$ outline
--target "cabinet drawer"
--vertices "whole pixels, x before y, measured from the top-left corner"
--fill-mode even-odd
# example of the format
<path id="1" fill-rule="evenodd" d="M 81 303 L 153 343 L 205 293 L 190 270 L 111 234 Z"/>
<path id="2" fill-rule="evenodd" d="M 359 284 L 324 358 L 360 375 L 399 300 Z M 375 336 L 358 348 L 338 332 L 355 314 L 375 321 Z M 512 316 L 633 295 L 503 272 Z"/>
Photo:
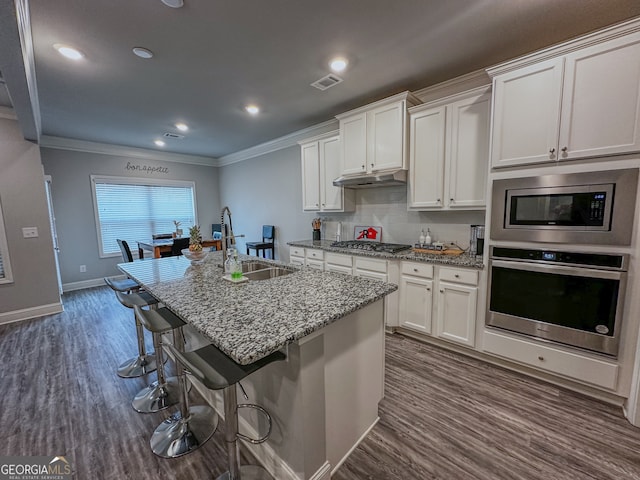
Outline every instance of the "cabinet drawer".
<path id="1" fill-rule="evenodd" d="M 612 390 L 615 390 L 617 384 L 618 364 L 561 350 L 522 339 L 509 337 L 489 331 L 485 331 L 484 338 L 484 348 L 485 352 L 516 361 L 534 368 L 554 373 L 583 382 Z"/>
<path id="2" fill-rule="evenodd" d="M 387 274 L 387 264 L 386 260 L 378 260 L 369 258 L 355 257 L 355 263 L 356 269 L 361 270 L 365 270 Z"/>
<path id="3" fill-rule="evenodd" d="M 311 249 L 307 249 L 306 252 L 306 258 L 308 259 L 319 260 L 323 260 L 324 256 L 324 252 L 321 250 Z"/>
<path id="4" fill-rule="evenodd" d="M 440 280 L 442 280 L 457 283 L 462 283 L 472 285 L 478 285 L 478 272 L 474 270 L 455 269 L 449 268 L 440 268 Z"/>
<path id="5" fill-rule="evenodd" d="M 303 257 L 305 256 L 305 249 L 301 247 L 292 247 L 294 246 L 290 247 L 290 256 L 294 256 Z"/>
<path id="6" fill-rule="evenodd" d="M 402 274 L 410 275 L 415 276 L 426 278 L 433 278 L 433 272 L 434 270 L 433 265 L 420 263 L 410 262 L 402 262 L 401 271 Z"/>
<path id="7" fill-rule="evenodd" d="M 289 262 L 292 264 L 304 266 L 305 262 L 304 257 L 300 257 L 291 255 L 290 258 Z"/>
<path id="8" fill-rule="evenodd" d="M 352 268 L 353 262 L 352 257 L 349 255 L 340 254 L 332 253 L 327 252 L 325 256 L 325 262 L 328 264 Z"/>
<path id="9" fill-rule="evenodd" d="M 314 269 L 323 271 L 324 269 L 324 262 L 320 260 L 308 259 L 307 258 L 306 265 L 307 266 Z"/>

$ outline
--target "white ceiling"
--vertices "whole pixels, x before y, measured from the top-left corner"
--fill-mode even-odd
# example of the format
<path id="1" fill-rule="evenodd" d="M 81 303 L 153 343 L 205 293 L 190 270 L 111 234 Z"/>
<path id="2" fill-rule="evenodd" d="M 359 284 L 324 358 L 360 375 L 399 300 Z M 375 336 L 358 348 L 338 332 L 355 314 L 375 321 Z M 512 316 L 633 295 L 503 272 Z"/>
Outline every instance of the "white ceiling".
<path id="1" fill-rule="evenodd" d="M 444 81 L 629 18 L 640 15 L 640 0 L 373 0 L 186 0 L 183 9 L 168 8 L 159 0 L 32 0 L 28 1 L 37 91 L 35 122 L 40 115 L 42 135 L 153 149 L 153 141 L 165 132 L 177 132 L 172 124 L 182 120 L 192 127 L 183 140 L 169 140 L 162 151 L 211 157 L 220 157 L 331 119 L 333 115 L 404 90 L 413 90 Z M 18 117 L 35 103 L 26 89 L 27 82 L 15 80 L 21 58 L 18 37 L 5 29 L 0 34 L 0 71 L 4 74 Z M 308 85 L 330 72 L 326 62 L 335 54 L 345 55 L 351 62 L 342 83 L 322 93 Z M 78 63 L 61 57 L 51 46 L 55 43 L 73 44 L 87 56 Z M 15 8 L 12 0 L 0 0 L 1 28 L 8 24 L 7 17 Z M 130 50 L 139 45 L 155 52 L 153 59 L 141 60 Z M 252 118 L 242 108 L 250 102 L 260 105 L 263 112 Z"/>

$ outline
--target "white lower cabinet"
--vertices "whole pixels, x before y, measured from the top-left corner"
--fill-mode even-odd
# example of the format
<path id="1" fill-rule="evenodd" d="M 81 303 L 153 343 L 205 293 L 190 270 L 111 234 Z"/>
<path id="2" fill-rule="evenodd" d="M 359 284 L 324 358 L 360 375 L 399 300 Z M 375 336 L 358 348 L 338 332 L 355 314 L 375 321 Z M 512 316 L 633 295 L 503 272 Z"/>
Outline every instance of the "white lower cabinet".
<path id="1" fill-rule="evenodd" d="M 341 273 L 352 275 L 353 273 L 353 260 L 350 255 L 331 253 L 329 252 L 325 254 L 325 260 L 324 267 L 325 271 Z"/>
<path id="2" fill-rule="evenodd" d="M 522 338 L 518 338 L 490 330 L 485 330 L 483 338 L 483 348 L 485 352 L 498 356 L 538 369 L 611 390 L 616 390 L 617 384 L 619 367 L 615 361 L 570 351 L 548 345 L 544 345 L 539 342 Z"/>
<path id="3" fill-rule="evenodd" d="M 295 247 L 291 246 L 290 249 L 290 258 L 289 260 L 292 264 L 304 266 L 305 264 L 305 249 L 300 247 Z"/>
<path id="4" fill-rule="evenodd" d="M 478 283 L 478 272 L 473 270 L 436 266 L 414 262 L 402 262 L 400 288 L 399 326 L 403 327 L 470 347 L 475 347 L 475 337 Z M 434 284 L 437 294 L 434 298 Z"/>
<path id="5" fill-rule="evenodd" d="M 305 262 L 306 266 L 319 270 L 324 270 L 324 253 L 322 250 L 314 249 L 305 249 L 306 253 L 305 258 Z"/>
<path id="6" fill-rule="evenodd" d="M 403 262 L 401 267 L 399 312 L 400 326 L 412 329 L 423 333 L 432 334 L 433 283 L 433 267 L 429 265 L 414 264 L 407 262 Z"/>

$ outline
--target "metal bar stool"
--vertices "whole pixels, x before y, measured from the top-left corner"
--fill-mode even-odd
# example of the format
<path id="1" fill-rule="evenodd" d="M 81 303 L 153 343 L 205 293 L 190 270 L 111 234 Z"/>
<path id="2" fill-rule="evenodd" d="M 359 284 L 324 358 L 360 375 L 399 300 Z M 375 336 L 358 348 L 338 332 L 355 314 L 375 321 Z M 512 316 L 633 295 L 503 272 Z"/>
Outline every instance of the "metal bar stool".
<path id="1" fill-rule="evenodd" d="M 138 346 L 138 355 L 126 361 L 119 366 L 117 370 L 118 377 L 127 378 L 136 378 L 147 374 L 156 370 L 156 359 L 154 354 L 147 354 L 144 339 L 144 333 L 143 328 L 136 316 L 136 331 Z M 104 278 L 106 284 L 115 291 L 116 297 L 122 305 L 132 309 L 136 306 L 153 306 L 159 302 L 146 291 L 132 291 L 132 281 L 139 290 L 139 285 L 131 279 L 127 279 L 123 280 L 111 277 Z"/>
<path id="2" fill-rule="evenodd" d="M 273 362 L 283 360 L 287 357 L 284 353 L 277 351 L 249 365 L 241 365 L 233 361 L 212 344 L 192 352 L 180 352 L 168 345 L 178 364 L 183 364 L 186 371 L 211 390 L 223 390 L 226 428 L 225 433 L 225 440 L 227 448 L 229 470 L 219 476 L 217 480 L 272 480 L 271 476 L 263 467 L 256 465 L 240 465 L 239 446 L 237 440 L 240 437 L 252 443 L 261 443 L 267 440 L 271 431 L 271 418 L 264 408 L 253 404 L 237 404 L 236 384 L 252 373 Z M 267 434 L 260 439 L 252 439 L 238 432 L 238 408 L 255 408 L 266 416 L 269 426 Z M 151 440 L 152 446 L 158 429 Z"/>
<path id="3" fill-rule="evenodd" d="M 157 380 L 137 393 L 132 402 L 133 409 L 141 413 L 153 413 L 167 408 L 178 403 L 180 398 L 179 379 L 175 377 L 166 378 L 164 368 L 164 362 L 162 334 L 172 331 L 174 344 L 180 349 L 184 338 L 181 332 L 184 322 L 166 307 L 150 310 L 145 310 L 136 305 L 134 309 L 137 320 L 148 330 L 152 333 L 154 349 L 157 361 Z"/>

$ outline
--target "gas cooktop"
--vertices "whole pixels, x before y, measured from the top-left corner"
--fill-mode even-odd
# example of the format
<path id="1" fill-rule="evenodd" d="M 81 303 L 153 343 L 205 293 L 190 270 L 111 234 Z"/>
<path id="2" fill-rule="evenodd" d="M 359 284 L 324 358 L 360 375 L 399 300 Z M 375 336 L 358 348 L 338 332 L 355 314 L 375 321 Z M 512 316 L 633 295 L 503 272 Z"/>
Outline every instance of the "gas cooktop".
<path id="1" fill-rule="evenodd" d="M 350 240 L 348 241 L 337 241 L 332 243 L 331 246 L 341 248 L 356 250 L 367 251 L 390 253 L 395 253 L 409 249 L 413 246 L 404 244 L 384 243 L 374 242 L 368 241 Z"/>

